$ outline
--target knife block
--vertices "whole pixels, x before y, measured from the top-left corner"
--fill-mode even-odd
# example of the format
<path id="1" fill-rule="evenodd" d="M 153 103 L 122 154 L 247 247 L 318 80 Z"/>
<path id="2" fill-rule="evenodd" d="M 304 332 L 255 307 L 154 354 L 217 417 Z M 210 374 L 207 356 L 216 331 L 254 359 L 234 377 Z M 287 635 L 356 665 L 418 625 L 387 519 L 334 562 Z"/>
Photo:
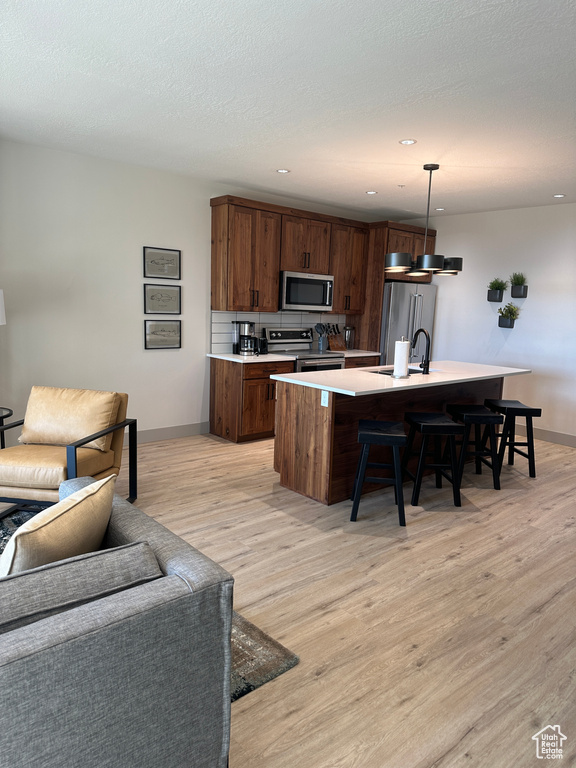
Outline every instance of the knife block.
<path id="1" fill-rule="evenodd" d="M 346 347 L 344 339 L 342 334 L 336 334 L 328 336 L 329 342 L 329 347 L 331 351 L 346 351 Z"/>

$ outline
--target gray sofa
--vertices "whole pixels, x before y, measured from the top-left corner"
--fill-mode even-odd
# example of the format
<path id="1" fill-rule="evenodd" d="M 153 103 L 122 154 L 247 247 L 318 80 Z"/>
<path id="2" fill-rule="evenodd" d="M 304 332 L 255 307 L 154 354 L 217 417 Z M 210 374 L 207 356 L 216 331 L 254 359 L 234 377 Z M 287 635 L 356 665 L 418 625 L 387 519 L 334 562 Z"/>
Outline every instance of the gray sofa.
<path id="1" fill-rule="evenodd" d="M 10 768 L 222 768 L 227 765 L 230 721 L 230 644 L 233 579 L 225 570 L 129 503 L 116 496 L 102 550 L 0 579 L 0 765 Z M 61 484 L 61 498 L 88 483 L 91 479 L 81 478 Z"/>

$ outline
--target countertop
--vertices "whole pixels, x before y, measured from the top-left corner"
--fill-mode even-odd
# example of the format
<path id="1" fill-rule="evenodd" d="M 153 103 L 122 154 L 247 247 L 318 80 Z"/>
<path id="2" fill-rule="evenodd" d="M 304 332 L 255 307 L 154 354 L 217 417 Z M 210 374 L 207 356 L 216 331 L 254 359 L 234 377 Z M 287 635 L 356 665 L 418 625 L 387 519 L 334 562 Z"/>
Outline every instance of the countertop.
<path id="1" fill-rule="evenodd" d="M 334 370 L 305 373 L 275 374 L 270 379 L 356 397 L 359 396 L 463 382 L 531 373 L 531 370 L 453 361 L 433 361 L 430 365 L 430 373 L 426 375 L 419 373 L 410 375 L 407 379 L 395 379 L 390 376 L 374 373 L 380 370 L 392 370 L 393 366 L 372 366 L 364 368 Z"/>
<path id="2" fill-rule="evenodd" d="M 280 355 L 272 353 L 256 356 L 243 356 L 238 354 L 228 353 L 223 354 L 207 353 L 207 357 L 241 363 L 276 362 L 283 362 L 296 359 L 296 355 Z M 344 350 L 344 357 L 358 357 L 380 355 L 380 353 L 353 349 L 355 350 Z"/>

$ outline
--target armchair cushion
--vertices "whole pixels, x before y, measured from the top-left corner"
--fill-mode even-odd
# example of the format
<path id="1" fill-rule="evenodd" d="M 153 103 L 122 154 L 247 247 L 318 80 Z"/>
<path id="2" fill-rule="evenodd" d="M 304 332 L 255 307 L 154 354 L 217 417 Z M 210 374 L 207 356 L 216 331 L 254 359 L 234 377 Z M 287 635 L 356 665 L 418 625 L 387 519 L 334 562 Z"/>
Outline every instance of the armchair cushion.
<path id="1" fill-rule="evenodd" d="M 67 445 L 116 424 L 120 399 L 119 394 L 115 392 L 34 386 L 28 400 L 22 431 L 19 441 L 23 443 L 61 445 Z M 105 451 L 110 449 L 112 433 L 89 442 L 86 447 Z"/>
<path id="2" fill-rule="evenodd" d="M 102 550 L 59 561 L 0 579 L 0 634 L 34 622 L 94 600 L 131 588 L 163 576 L 151 547 L 146 542 L 134 542 L 117 548 Z"/>
<path id="3" fill-rule="evenodd" d="M 91 484 L 41 512 L 19 528 L 9 541 L 0 558 L 0 577 L 47 564 L 56 561 L 97 550 L 102 543 L 110 517 L 114 492 L 115 474 Z"/>
<path id="4" fill-rule="evenodd" d="M 67 460 L 65 447 L 49 445 L 19 445 L 0 450 L 0 485 L 20 488 L 57 490 L 62 482 L 67 480 Z M 92 449 L 78 448 L 77 453 L 77 470 L 79 475 L 93 477 L 114 467 L 115 455 L 113 451 L 96 451 Z"/>

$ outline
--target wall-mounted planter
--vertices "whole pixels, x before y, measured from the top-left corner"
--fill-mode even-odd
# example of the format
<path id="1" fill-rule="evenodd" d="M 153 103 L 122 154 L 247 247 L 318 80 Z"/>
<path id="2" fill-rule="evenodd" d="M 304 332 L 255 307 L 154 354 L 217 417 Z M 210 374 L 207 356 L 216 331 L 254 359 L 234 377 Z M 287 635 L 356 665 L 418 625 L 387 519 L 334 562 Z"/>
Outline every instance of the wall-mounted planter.
<path id="1" fill-rule="evenodd" d="M 503 298 L 503 290 L 499 290 L 489 289 L 487 292 L 487 300 L 491 302 L 502 302 Z"/>
<path id="2" fill-rule="evenodd" d="M 527 296 L 528 287 L 525 283 L 524 285 L 511 285 L 511 296 L 514 298 L 526 298 Z"/>
<path id="3" fill-rule="evenodd" d="M 508 318 L 500 316 L 498 319 L 498 323 L 499 327 L 508 328 L 513 328 L 514 326 L 515 320 L 513 319 Z"/>

